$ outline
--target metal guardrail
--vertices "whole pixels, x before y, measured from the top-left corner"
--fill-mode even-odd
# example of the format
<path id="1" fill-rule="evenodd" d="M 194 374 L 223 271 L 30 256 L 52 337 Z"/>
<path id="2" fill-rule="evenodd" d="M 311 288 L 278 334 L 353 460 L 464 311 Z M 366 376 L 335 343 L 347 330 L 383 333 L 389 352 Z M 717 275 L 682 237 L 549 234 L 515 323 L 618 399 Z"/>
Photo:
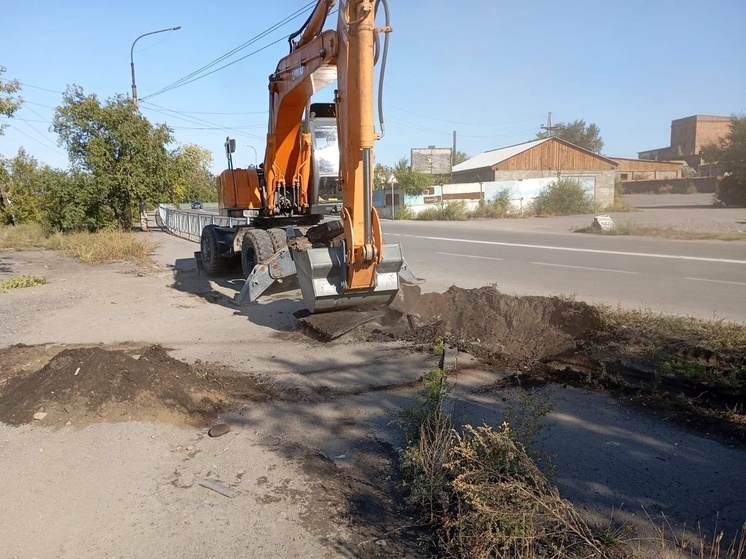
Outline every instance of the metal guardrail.
<path id="1" fill-rule="evenodd" d="M 155 212 L 156 220 L 159 226 L 166 229 L 174 235 L 199 243 L 202 229 L 207 225 L 212 224 L 222 226 L 247 225 L 247 218 L 236 218 L 210 214 L 182 212 L 178 209 L 161 204 Z"/>

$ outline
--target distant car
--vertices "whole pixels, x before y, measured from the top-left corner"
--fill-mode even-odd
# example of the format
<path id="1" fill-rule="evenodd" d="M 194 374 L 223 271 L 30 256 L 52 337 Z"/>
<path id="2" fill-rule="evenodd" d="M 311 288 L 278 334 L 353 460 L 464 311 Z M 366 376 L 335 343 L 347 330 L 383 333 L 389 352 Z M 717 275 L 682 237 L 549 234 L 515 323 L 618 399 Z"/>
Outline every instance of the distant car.
<path id="1" fill-rule="evenodd" d="M 193 201 L 191 204 L 191 208 L 194 209 L 202 209 L 203 206 L 201 201 Z"/>

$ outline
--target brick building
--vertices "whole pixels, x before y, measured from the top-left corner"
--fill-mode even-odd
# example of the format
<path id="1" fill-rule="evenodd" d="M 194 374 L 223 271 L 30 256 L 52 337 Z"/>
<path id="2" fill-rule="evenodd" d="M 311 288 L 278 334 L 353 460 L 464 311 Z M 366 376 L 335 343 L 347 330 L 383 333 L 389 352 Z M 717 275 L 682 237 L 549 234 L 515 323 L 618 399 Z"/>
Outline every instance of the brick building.
<path id="1" fill-rule="evenodd" d="M 728 134 L 731 117 L 706 115 L 694 115 L 689 117 L 673 120 L 671 126 L 670 146 L 663 148 L 638 152 L 639 159 L 666 161 L 676 160 L 685 162 L 695 170 L 704 163 L 701 156 L 701 150 L 703 146 L 717 141 Z"/>

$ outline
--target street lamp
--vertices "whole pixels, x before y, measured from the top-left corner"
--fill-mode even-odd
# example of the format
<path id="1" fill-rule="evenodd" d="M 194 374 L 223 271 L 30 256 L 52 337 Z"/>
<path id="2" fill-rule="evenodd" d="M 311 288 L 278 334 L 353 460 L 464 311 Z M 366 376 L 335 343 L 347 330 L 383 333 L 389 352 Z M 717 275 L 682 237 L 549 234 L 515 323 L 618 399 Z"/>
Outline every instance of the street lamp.
<path id="1" fill-rule="evenodd" d="M 254 151 L 255 157 L 255 167 L 257 166 L 258 162 L 258 156 L 256 148 L 254 146 L 246 144 L 243 144 L 244 147 L 249 147 Z"/>
<path id="2" fill-rule="evenodd" d="M 132 44 L 131 51 L 131 70 L 132 82 L 131 86 L 132 90 L 132 99 L 136 107 L 138 103 L 137 94 L 137 89 L 135 79 L 135 72 L 133 56 L 134 48 L 136 42 L 143 37 L 159 33 L 170 31 L 175 31 L 181 29 L 181 26 L 176 26 L 178 27 L 169 28 L 151 32 L 146 33 L 136 38 Z"/>

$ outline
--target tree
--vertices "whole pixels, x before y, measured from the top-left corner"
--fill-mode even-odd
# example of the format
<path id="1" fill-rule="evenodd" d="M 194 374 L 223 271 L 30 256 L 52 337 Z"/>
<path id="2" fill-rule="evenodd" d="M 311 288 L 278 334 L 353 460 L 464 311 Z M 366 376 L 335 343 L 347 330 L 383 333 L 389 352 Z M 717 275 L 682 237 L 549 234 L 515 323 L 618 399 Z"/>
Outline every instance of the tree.
<path id="1" fill-rule="evenodd" d="M 453 155 L 453 166 L 457 165 L 466 161 L 470 158 L 466 153 L 458 150 L 456 150 Z"/>
<path id="2" fill-rule="evenodd" d="M 722 172 L 722 177 L 719 181 L 717 196 L 719 200 L 727 205 L 739 205 L 746 206 L 746 115 L 734 115 L 731 121 L 728 134 L 717 142 L 703 147 L 702 154 L 707 163 L 717 163 Z"/>
<path id="3" fill-rule="evenodd" d="M 436 180 L 432 175 L 412 170 L 407 158 L 401 158 L 394 166 L 392 170 L 398 181 L 397 187 L 409 193 L 419 193 L 424 189 L 435 184 Z"/>
<path id="4" fill-rule="evenodd" d="M 176 149 L 171 155 L 171 182 L 173 190 L 172 201 L 177 202 L 185 202 L 197 200 L 211 202 L 217 201 L 217 192 L 214 178 L 209 169 L 212 162 L 212 155 L 210 151 L 193 144 L 187 144 Z"/>
<path id="5" fill-rule="evenodd" d="M 52 128 L 60 137 L 60 142 L 67 150 L 73 170 L 89 175 L 95 183 L 95 189 L 100 197 L 99 203 L 105 206 L 120 226 L 126 228 L 131 226 L 133 213 L 141 200 L 151 204 L 173 200 L 172 182 L 173 167 L 167 147 L 173 140 L 170 129 L 164 125 L 155 126 L 140 114 L 132 101 L 122 94 L 101 103 L 95 94 L 86 96 L 79 86 L 70 86 L 63 96 L 63 104 L 56 109 Z M 88 215 L 85 220 L 88 224 L 93 215 Z M 95 212 L 99 217 L 102 212 Z"/>
<path id="6" fill-rule="evenodd" d="M 544 131 L 537 133 L 536 138 L 541 139 L 552 137 L 556 137 L 595 153 L 600 153 L 604 145 L 604 142 L 601 137 L 599 127 L 594 123 L 587 125 L 585 121 L 581 119 L 568 123 L 559 123 L 554 126 L 555 131 Z"/>
<path id="7" fill-rule="evenodd" d="M 13 95 L 21 90 L 20 83 L 16 80 L 4 81 L 0 79 L 0 116 L 4 116 L 10 118 L 22 106 L 22 99 Z M 4 133 L 4 129 L 8 125 L 0 123 L 0 136 Z M 0 78 L 5 71 L 6 67 L 0 66 Z"/>
<path id="8" fill-rule="evenodd" d="M 4 162 L 2 172 L 3 176 L 0 180 L 4 179 L 6 195 L 12 201 L 12 205 L 2 206 L 2 221 L 6 223 L 19 223 L 40 222 L 45 202 L 44 196 L 45 192 L 45 176 L 51 168 L 47 166 L 40 166 L 37 160 L 28 155 L 22 147 L 15 157 Z"/>

